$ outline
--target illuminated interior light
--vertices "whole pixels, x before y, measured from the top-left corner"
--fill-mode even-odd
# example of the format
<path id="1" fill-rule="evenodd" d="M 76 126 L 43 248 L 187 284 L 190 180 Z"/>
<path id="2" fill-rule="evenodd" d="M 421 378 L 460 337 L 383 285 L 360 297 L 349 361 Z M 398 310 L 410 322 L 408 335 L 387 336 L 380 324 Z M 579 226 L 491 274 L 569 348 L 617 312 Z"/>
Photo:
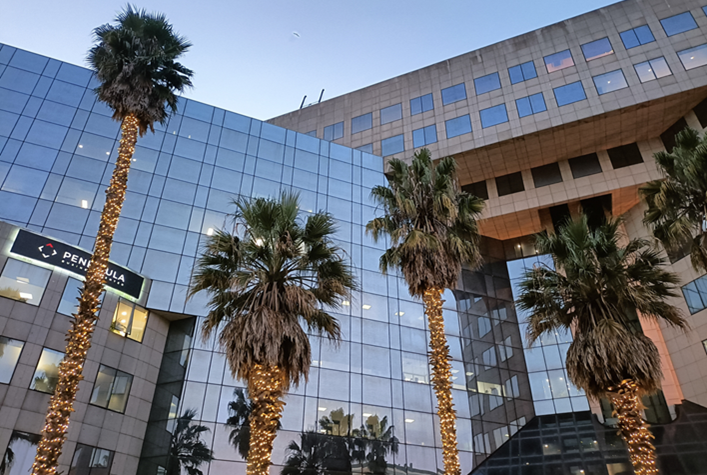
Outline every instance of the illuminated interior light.
<path id="1" fill-rule="evenodd" d="M 206 232 L 207 237 L 208 236 L 212 236 L 214 232 L 213 228 L 208 228 Z"/>
<path id="2" fill-rule="evenodd" d="M 78 145 L 79 148 L 83 148 L 83 145 L 81 144 Z"/>
<path id="3" fill-rule="evenodd" d="M 21 292 L 19 293 L 20 297 L 20 298 L 25 299 L 31 300 L 33 297 L 34 296 L 30 293 Z"/>
<path id="4" fill-rule="evenodd" d="M 257 238 L 254 242 L 257 246 L 262 246 L 263 244 L 263 240 L 261 238 Z"/>
<path id="5" fill-rule="evenodd" d="M 342 301 L 342 306 L 350 306 L 350 302 L 346 300 Z"/>
<path id="6" fill-rule="evenodd" d="M 405 422 L 408 423 L 413 423 L 414 421 L 414 419 L 405 419 Z"/>
<path id="7" fill-rule="evenodd" d="M 318 407 L 318 410 L 323 412 L 327 410 L 326 409 L 325 407 Z"/>
<path id="8" fill-rule="evenodd" d="M 396 312 L 395 315 L 398 316 L 404 316 L 405 314 L 405 312 Z"/>
<path id="9" fill-rule="evenodd" d="M 367 418 L 372 416 L 372 414 L 370 413 L 363 413 L 362 415 Z"/>
<path id="10" fill-rule="evenodd" d="M 365 310 L 367 310 L 371 308 L 371 305 L 365 304 L 361 306 L 363 307 L 362 308 Z"/>
<path id="11" fill-rule="evenodd" d="M 18 283 L 29 284 L 29 279 L 25 277 L 16 277 L 16 279 Z"/>
<path id="12" fill-rule="evenodd" d="M 86 200 L 81 200 L 81 206 L 83 209 L 87 209 L 88 207 L 88 201 Z"/>

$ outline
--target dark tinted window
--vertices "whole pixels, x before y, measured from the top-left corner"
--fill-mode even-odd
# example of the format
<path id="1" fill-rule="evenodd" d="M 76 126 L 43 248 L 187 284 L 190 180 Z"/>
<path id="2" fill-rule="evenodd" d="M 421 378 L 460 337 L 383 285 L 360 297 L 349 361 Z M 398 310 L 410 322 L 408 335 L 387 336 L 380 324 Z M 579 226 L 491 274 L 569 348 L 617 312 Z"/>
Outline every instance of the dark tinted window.
<path id="1" fill-rule="evenodd" d="M 522 98 L 516 100 L 516 106 L 518 111 L 519 117 L 523 117 L 541 112 L 548 110 L 547 109 L 542 93 L 538 93 L 533 95 Z"/>
<path id="2" fill-rule="evenodd" d="M 380 110 L 380 121 L 381 125 L 389 123 L 398 120 L 402 118 L 402 104 L 396 104 L 385 108 Z"/>
<path id="3" fill-rule="evenodd" d="M 688 125 L 684 118 L 681 118 L 668 129 L 660 135 L 660 137 L 665 147 L 668 152 L 672 152 L 675 145 L 675 136 L 681 131 L 685 129 Z"/>
<path id="4" fill-rule="evenodd" d="M 433 99 L 432 94 L 425 94 L 427 95 L 420 96 L 416 98 L 411 99 L 410 103 L 411 109 L 411 115 L 414 115 L 428 111 L 433 109 L 434 107 Z"/>
<path id="5" fill-rule="evenodd" d="M 494 73 L 475 79 L 474 82 L 477 96 L 478 95 L 501 88 L 500 79 L 498 73 Z"/>
<path id="6" fill-rule="evenodd" d="M 537 77 L 537 73 L 533 62 L 531 61 L 512 67 L 508 69 L 511 82 L 511 84 L 515 84 L 523 81 Z"/>
<path id="7" fill-rule="evenodd" d="M 114 452 L 108 450 L 81 444 L 77 444 L 68 475 L 109 475 L 113 460 Z"/>
<path id="8" fill-rule="evenodd" d="M 573 177 L 575 179 L 603 172 L 596 153 L 589 154 L 569 159 L 569 163 Z"/>
<path id="9" fill-rule="evenodd" d="M 671 36 L 697 28 L 697 24 L 689 11 L 684 13 L 660 20 L 667 36 Z"/>
<path id="10" fill-rule="evenodd" d="M 498 194 L 499 196 L 503 196 L 519 192 L 524 191 L 524 186 L 521 172 L 517 172 L 495 178 Z"/>
<path id="11" fill-rule="evenodd" d="M 626 49 L 630 49 L 645 44 L 655 41 L 655 39 L 650 29 L 646 24 L 620 33 L 622 41 Z"/>
<path id="12" fill-rule="evenodd" d="M 357 117 L 352 118 L 351 126 L 352 128 L 351 133 L 354 134 L 362 131 L 367 130 L 372 128 L 372 113 L 368 113 Z M 343 129 L 342 134 L 343 136 Z"/>
<path id="13" fill-rule="evenodd" d="M 558 87 L 553 90 L 558 106 L 566 105 L 586 99 L 586 94 L 580 81 L 578 81 L 573 83 Z"/>
<path id="14" fill-rule="evenodd" d="M 468 114 L 463 116 L 448 120 L 445 123 L 446 134 L 447 138 L 450 138 L 472 132 L 472 128 L 470 120 L 470 116 Z"/>
<path id="15" fill-rule="evenodd" d="M 487 201 L 488 197 L 488 192 L 487 188 L 486 181 L 480 181 L 470 184 L 464 185 L 461 187 L 462 191 L 478 197 Z"/>
<path id="16" fill-rule="evenodd" d="M 700 123 L 703 128 L 707 128 L 707 98 L 701 102 L 693 109 Z"/>
<path id="17" fill-rule="evenodd" d="M 582 45 L 581 47 L 586 60 L 589 61 L 613 54 L 614 52 L 610 42 L 607 38 L 604 38 L 588 43 Z"/>
<path id="18" fill-rule="evenodd" d="M 607 150 L 613 167 L 614 169 L 618 169 L 640 163 L 643 163 L 643 159 L 639 149 L 636 143 L 625 145 Z"/>
<path id="19" fill-rule="evenodd" d="M 550 185 L 556 183 L 563 182 L 558 163 L 551 163 L 543 166 L 532 168 L 531 171 L 535 187 L 537 188 Z"/>
<path id="20" fill-rule="evenodd" d="M 442 89 L 442 95 L 443 105 L 447 105 L 453 103 L 466 99 L 466 94 L 465 85 L 462 83 L 448 88 Z"/>

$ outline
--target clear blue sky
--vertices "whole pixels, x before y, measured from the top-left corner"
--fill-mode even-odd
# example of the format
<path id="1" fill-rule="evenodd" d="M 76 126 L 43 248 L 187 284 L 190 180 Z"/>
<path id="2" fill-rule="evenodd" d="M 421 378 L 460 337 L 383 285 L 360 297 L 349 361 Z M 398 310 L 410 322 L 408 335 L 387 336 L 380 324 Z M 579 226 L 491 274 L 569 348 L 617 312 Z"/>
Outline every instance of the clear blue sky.
<path id="1" fill-rule="evenodd" d="M 338 0 L 145 0 L 135 4 L 139 7 L 165 13 L 177 30 L 194 44 L 182 62 L 195 71 L 194 88 L 187 93 L 188 97 L 263 120 L 297 109 L 304 95 L 308 96 L 307 102 L 317 99 L 323 87 L 325 100 L 502 40 L 618 2 L 614 0 L 426 0 L 360 0 L 345 2 Z M 96 26 L 111 21 L 126 2 L 116 0 L 24 0 L 3 2 L 0 18 L 0 42 L 76 64 L 85 66 L 85 55 L 92 43 L 91 31 Z"/>

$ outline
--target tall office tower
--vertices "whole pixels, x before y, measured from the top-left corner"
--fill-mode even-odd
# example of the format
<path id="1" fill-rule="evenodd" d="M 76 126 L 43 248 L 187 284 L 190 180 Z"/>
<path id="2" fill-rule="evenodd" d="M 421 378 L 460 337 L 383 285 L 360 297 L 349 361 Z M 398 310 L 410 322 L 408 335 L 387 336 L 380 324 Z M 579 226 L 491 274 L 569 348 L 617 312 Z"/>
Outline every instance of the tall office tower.
<path id="1" fill-rule="evenodd" d="M 697 0 L 628 0 L 264 122 L 190 100 L 180 100 L 178 115 L 137 142 L 125 206 L 116 233 L 107 289 L 59 470 L 72 474 L 171 475 L 169 452 L 182 414 L 195 409 L 194 423 L 209 428 L 203 437 L 216 459 L 199 467 L 206 475 L 245 473 L 245 462 L 229 441 L 229 404 L 244 383 L 233 378 L 216 343 L 201 340 L 199 328 L 208 309 L 202 295 L 186 300 L 192 266 L 203 242 L 219 228 L 229 229 L 234 197 L 276 196 L 284 189 L 298 192 L 303 215 L 325 209 L 338 219 L 337 239 L 362 286 L 336 313 L 344 333 L 340 346 L 312 334 L 313 365 L 309 381 L 290 392 L 273 454 L 273 474 L 280 473 L 290 456 L 308 450 L 320 474 L 375 473 L 429 475 L 443 472 L 438 425 L 427 357 L 428 332 L 421 303 L 411 298 L 400 275 L 381 275 L 377 261 L 385 245 L 366 236 L 363 226 L 378 213 L 369 189 L 385 182 L 385 161 L 392 156 L 409 160 L 416 149 L 428 147 L 435 158 L 451 154 L 458 161 L 462 188 L 487 200 L 481 224 L 483 267 L 464 270 L 457 287 L 445 292 L 444 317 L 452 359 L 452 383 L 463 474 L 631 474 L 626 448 L 613 427 L 610 406 L 591 402 L 568 382 L 564 361 L 571 333 L 549 334 L 530 349 L 525 342 L 525 315 L 516 310 L 517 283 L 526 268 L 553 262 L 535 251 L 532 234 L 555 230 L 567 217 L 586 212 L 594 223 L 608 215 L 625 217 L 624 231 L 631 237 L 648 236 L 637 188 L 659 176 L 652 153 L 674 147 L 674 134 L 688 125 L 703 132 L 707 122 L 707 8 Z M 97 227 L 106 188 L 117 153 L 119 127 L 90 89 L 95 86 L 89 70 L 0 44 L 0 450 L 5 450 L 0 473 L 27 474 L 65 344 L 64 340 Z M 673 300 L 691 322 L 688 334 L 641 320 L 642 331 L 658 345 L 665 366 L 661 393 L 645 401 L 663 473 L 706 474 L 707 420 L 707 277 L 693 271 L 687 258 L 671 254 L 671 269 L 680 275 L 683 296 Z M 370 455 L 383 446 L 385 464 L 352 456 L 353 445 Z"/>

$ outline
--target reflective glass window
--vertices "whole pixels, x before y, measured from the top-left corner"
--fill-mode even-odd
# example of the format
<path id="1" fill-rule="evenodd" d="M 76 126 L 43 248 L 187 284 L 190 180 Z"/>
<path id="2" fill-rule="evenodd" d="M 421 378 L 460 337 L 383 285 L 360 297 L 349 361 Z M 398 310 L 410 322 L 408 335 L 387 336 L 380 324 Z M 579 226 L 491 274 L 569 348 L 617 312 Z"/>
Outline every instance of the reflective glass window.
<path id="1" fill-rule="evenodd" d="M 14 67 L 40 74 L 42 73 L 48 61 L 48 58 L 31 52 L 18 49 L 13 56 L 9 64 Z"/>
<path id="2" fill-rule="evenodd" d="M 114 455 L 113 451 L 100 448 L 88 446 L 83 444 L 77 444 L 68 474 L 69 475 L 109 475 Z"/>
<path id="3" fill-rule="evenodd" d="M 413 131 L 413 144 L 414 148 L 422 147 L 429 144 L 436 143 L 437 139 L 436 125 L 432 125 L 419 129 Z"/>
<path id="4" fill-rule="evenodd" d="M 442 96 L 443 105 L 447 105 L 466 99 L 466 93 L 465 84 L 462 83 L 457 85 L 446 88 L 441 90 Z"/>
<path id="5" fill-rule="evenodd" d="M 104 365 L 100 365 L 90 400 L 90 404 L 105 408 L 114 411 L 122 413 L 125 409 L 131 388 L 133 376 L 127 373 L 108 367 Z"/>
<path id="6" fill-rule="evenodd" d="M 445 123 L 446 135 L 447 139 L 472 132 L 472 128 L 470 118 L 468 114 L 463 116 L 448 120 Z"/>
<path id="7" fill-rule="evenodd" d="M 64 353 L 46 348 L 43 348 L 42 353 L 30 385 L 30 389 L 51 394 L 54 392 L 59 376 L 59 366 L 64 357 Z"/>
<path id="8" fill-rule="evenodd" d="M 692 314 L 694 314 L 706 308 L 707 308 L 707 276 L 703 276 L 697 279 L 696 279 L 682 287 L 682 291 L 690 312 Z"/>
<path id="9" fill-rule="evenodd" d="M 33 305 L 38 306 L 45 290 L 51 274 L 50 270 L 21 261 L 14 259 L 7 259 L 5 266 L 0 277 L 0 296 L 24 302 Z"/>
<path id="10" fill-rule="evenodd" d="M 611 92 L 628 87 L 628 85 L 621 69 L 617 70 L 593 77 L 593 79 L 599 95 L 605 94 Z"/>
<path id="11" fill-rule="evenodd" d="M 516 100 L 516 106 L 518 111 L 519 117 L 523 117 L 541 112 L 548 110 L 547 109 L 542 93 L 538 93 L 533 95 L 521 98 Z"/>
<path id="12" fill-rule="evenodd" d="M 58 152 L 58 150 L 27 143 L 24 143 L 15 160 L 15 164 L 17 164 L 33 168 L 50 171 L 54 165 Z"/>
<path id="13" fill-rule="evenodd" d="M 553 90 L 558 106 L 566 105 L 586 99 L 586 95 L 583 87 L 580 81 L 578 81 L 573 83 L 555 88 Z"/>
<path id="14" fill-rule="evenodd" d="M 113 332 L 136 341 L 142 342 L 148 319 L 148 311 L 137 305 L 122 298 L 116 308 L 111 326 Z"/>
<path id="15" fill-rule="evenodd" d="M 480 111 L 481 122 L 482 124 L 482 128 L 485 128 L 497 125 L 503 123 L 508 122 L 508 117 L 506 108 L 505 104 L 502 104 L 486 109 Z"/>
<path id="16" fill-rule="evenodd" d="M 12 377 L 24 345 L 23 341 L 0 336 L 0 383 L 5 384 L 9 384 Z"/>
<path id="17" fill-rule="evenodd" d="M 83 282 L 72 277 L 69 277 L 56 312 L 69 316 L 74 316 L 78 311 L 78 299 L 80 296 L 80 291 L 83 286 Z M 105 296 L 105 291 L 99 296 L 101 304 Z"/>
<path id="18" fill-rule="evenodd" d="M 573 177 L 575 179 L 603 172 L 596 153 L 593 153 L 577 157 L 571 158 L 568 160 Z"/>
<path id="19" fill-rule="evenodd" d="M 40 120 L 34 120 L 25 140 L 28 142 L 47 147 L 59 149 L 63 143 L 69 128 Z"/>
<path id="20" fill-rule="evenodd" d="M 646 24 L 620 33 L 622 41 L 626 49 L 630 49 L 635 47 L 655 41 L 655 39 L 650 29 Z"/>
<path id="21" fill-rule="evenodd" d="M 474 83 L 477 95 L 492 91 L 501 88 L 500 79 L 498 72 L 474 79 Z"/>
<path id="22" fill-rule="evenodd" d="M 352 118 L 351 122 L 352 134 L 358 133 L 362 131 L 367 130 L 372 128 L 372 113 L 368 113 L 366 114 Z"/>
<path id="23" fill-rule="evenodd" d="M 82 87 L 71 84 L 61 81 L 55 80 L 52 84 L 47 94 L 46 99 L 73 107 L 78 107 L 86 89 Z"/>
<path id="24" fill-rule="evenodd" d="M 419 114 L 433 109 L 434 107 L 433 97 L 431 93 L 411 99 L 410 103 L 411 111 L 411 115 Z"/>
<path id="25" fill-rule="evenodd" d="M 382 152 L 382 156 L 387 156 L 395 154 L 404 151 L 404 134 L 399 135 L 384 139 L 381 142 Z"/>
<path id="26" fill-rule="evenodd" d="M 31 473 L 33 463 L 37 450 L 37 445 L 41 439 L 40 435 L 17 431 L 13 430 L 8 443 L 6 452 L 3 457 L 3 468 L 7 467 L 3 475 L 26 475 Z M 9 465 L 7 462 L 11 453 L 13 462 Z"/>
<path id="27" fill-rule="evenodd" d="M 643 158 L 639 148 L 636 143 L 633 143 L 608 149 L 607 152 L 614 169 L 617 169 L 644 162 Z"/>
<path id="28" fill-rule="evenodd" d="M 32 93 L 33 90 L 38 81 L 40 76 L 37 74 L 11 67 L 7 67 L 0 78 L 0 87 L 12 90 L 18 92 L 28 94 Z"/>
<path id="29" fill-rule="evenodd" d="M 508 69 L 511 82 L 511 84 L 519 83 L 537 77 L 536 69 L 533 60 L 516 66 L 514 66 Z"/>
<path id="30" fill-rule="evenodd" d="M 662 26 L 667 36 L 671 36 L 694 29 L 698 27 L 693 17 L 690 12 L 684 12 L 684 13 L 660 20 Z"/>
<path id="31" fill-rule="evenodd" d="M 678 55 L 685 69 L 688 70 L 707 64 L 707 43 L 699 46 L 678 52 Z"/>
<path id="32" fill-rule="evenodd" d="M 384 108 L 380 110 L 380 121 L 381 125 L 382 125 L 398 120 L 402 118 L 402 104 L 396 104 L 391 106 Z"/>
<path id="33" fill-rule="evenodd" d="M 531 171 L 535 187 L 538 188 L 561 182 L 563 181 L 558 163 L 551 163 L 543 166 L 532 168 Z"/>
<path id="34" fill-rule="evenodd" d="M 91 158 L 104 161 L 107 161 L 113 148 L 115 140 L 84 132 L 81 137 L 74 153 Z"/>
<path id="35" fill-rule="evenodd" d="M 481 181 L 461 186 L 462 191 L 470 194 L 482 199 L 486 200 L 489 198 L 487 186 L 486 181 Z"/>
<path id="36" fill-rule="evenodd" d="M 49 174 L 47 172 L 25 167 L 14 165 L 10 170 L 3 185 L 2 190 L 26 195 L 35 197 L 39 196 L 46 181 Z"/>
<path id="37" fill-rule="evenodd" d="M 588 43 L 581 45 L 582 50 L 586 61 L 590 61 L 596 59 L 613 54 L 614 52 L 610 42 L 608 38 L 603 38 L 598 40 Z"/>
<path id="38" fill-rule="evenodd" d="M 550 55 L 544 57 L 544 60 L 548 73 L 551 73 L 569 67 L 574 66 L 574 62 L 571 53 L 569 49 Z"/>
<path id="39" fill-rule="evenodd" d="M 324 132 L 323 139 L 327 141 L 331 141 L 336 140 L 344 136 L 344 131 L 344 123 L 339 121 L 338 123 L 328 126 L 324 128 Z"/>
<path id="40" fill-rule="evenodd" d="M 317 131 L 315 130 L 313 130 L 311 131 L 307 132 L 304 134 L 312 137 L 317 137 Z"/>
<path id="41" fill-rule="evenodd" d="M 524 185 L 521 172 L 517 172 L 495 178 L 498 195 L 503 196 L 514 193 L 524 191 Z M 480 335 L 483 335 L 480 328 Z M 486 333 L 491 330 L 490 329 L 484 333 Z"/>
<path id="42" fill-rule="evenodd" d="M 58 202 L 71 205 L 85 209 L 91 209 L 98 189 L 98 184 L 72 178 L 65 177 L 57 195 L 56 200 Z"/>
<path id="43" fill-rule="evenodd" d="M 671 75 L 672 73 L 664 57 L 661 57 L 633 65 L 639 78 L 642 83 L 663 77 Z"/>
<path id="44" fill-rule="evenodd" d="M 372 144 L 368 144 L 357 147 L 356 150 L 361 150 L 359 151 L 365 152 L 371 154 L 373 153 L 373 144 L 371 143 Z"/>
<path id="45" fill-rule="evenodd" d="M 75 107 L 71 107 L 47 100 L 43 102 L 36 117 L 42 120 L 55 123 L 60 125 L 69 126 L 73 121 L 76 111 Z"/>

